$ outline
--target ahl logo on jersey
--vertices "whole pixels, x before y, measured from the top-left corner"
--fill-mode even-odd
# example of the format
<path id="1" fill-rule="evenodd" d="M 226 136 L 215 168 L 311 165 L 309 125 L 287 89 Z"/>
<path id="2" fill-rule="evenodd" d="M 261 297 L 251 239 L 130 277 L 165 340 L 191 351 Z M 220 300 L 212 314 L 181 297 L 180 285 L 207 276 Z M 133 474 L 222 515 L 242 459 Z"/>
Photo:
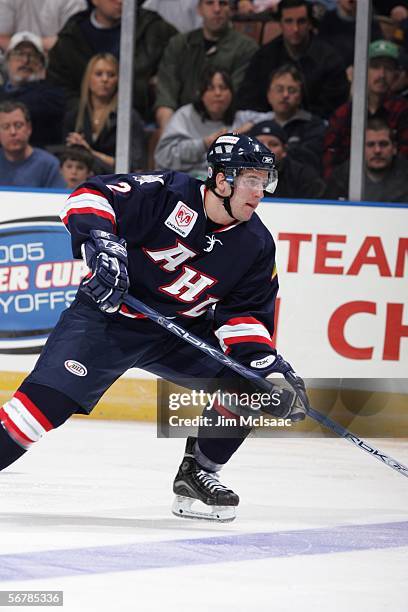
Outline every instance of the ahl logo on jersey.
<path id="1" fill-rule="evenodd" d="M 85 377 L 88 373 L 87 369 L 84 365 L 77 361 L 69 359 L 64 362 L 64 366 L 70 373 L 80 377 Z"/>
<path id="2" fill-rule="evenodd" d="M 173 231 L 184 237 L 188 236 L 192 229 L 198 217 L 198 213 L 189 207 L 184 202 L 179 201 L 174 209 L 165 222 L 166 226 Z"/>

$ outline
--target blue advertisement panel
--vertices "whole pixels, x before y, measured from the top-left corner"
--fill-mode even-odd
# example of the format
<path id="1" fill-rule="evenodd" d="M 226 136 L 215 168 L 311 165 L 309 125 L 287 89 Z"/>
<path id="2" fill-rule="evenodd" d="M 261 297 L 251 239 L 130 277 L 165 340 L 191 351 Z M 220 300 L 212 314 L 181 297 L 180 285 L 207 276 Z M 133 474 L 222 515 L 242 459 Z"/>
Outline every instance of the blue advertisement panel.
<path id="1" fill-rule="evenodd" d="M 30 218 L 0 222 L 0 353 L 17 354 L 38 353 L 63 310 L 67 308 L 74 298 L 79 283 L 88 270 L 82 261 L 72 259 L 70 237 L 57 217 Z"/>

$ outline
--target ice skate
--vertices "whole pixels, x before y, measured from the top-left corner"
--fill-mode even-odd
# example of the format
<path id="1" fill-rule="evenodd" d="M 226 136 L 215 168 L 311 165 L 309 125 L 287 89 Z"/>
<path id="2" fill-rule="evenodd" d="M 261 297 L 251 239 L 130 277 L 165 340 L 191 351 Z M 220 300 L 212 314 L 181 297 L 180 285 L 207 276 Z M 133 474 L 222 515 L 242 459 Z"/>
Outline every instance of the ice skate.
<path id="1" fill-rule="evenodd" d="M 235 519 L 236 515 L 235 509 L 239 502 L 239 496 L 219 482 L 217 474 L 203 470 L 194 458 L 195 437 L 188 437 L 184 456 L 173 484 L 173 490 L 176 495 L 172 508 L 173 514 L 181 518 L 200 519 L 222 522 L 229 522 Z M 193 504 L 202 508 L 192 508 Z"/>

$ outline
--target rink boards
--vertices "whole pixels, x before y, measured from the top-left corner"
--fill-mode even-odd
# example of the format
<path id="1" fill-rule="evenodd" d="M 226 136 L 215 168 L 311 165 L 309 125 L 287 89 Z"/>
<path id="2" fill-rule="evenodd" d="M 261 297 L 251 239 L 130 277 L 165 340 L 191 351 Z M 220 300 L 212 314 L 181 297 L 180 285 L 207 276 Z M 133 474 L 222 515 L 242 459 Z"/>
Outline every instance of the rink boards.
<path id="1" fill-rule="evenodd" d="M 330 379 L 343 379 L 338 399 L 356 420 L 356 404 L 369 404 L 369 411 L 383 414 L 385 404 L 384 425 L 399 432 L 399 415 L 404 416 L 408 366 L 408 296 L 407 273 L 408 264 L 407 205 L 339 202 L 285 201 L 266 201 L 259 207 L 259 214 L 274 236 L 277 246 L 277 264 L 280 283 L 280 291 L 277 311 L 275 341 L 278 349 L 304 377 L 314 381 L 315 401 L 325 403 L 330 392 L 330 404 L 335 411 Z M 38 352 L 61 312 L 71 301 L 85 269 L 82 263 L 72 261 L 69 238 L 57 216 L 67 196 L 65 192 L 2 190 L 0 194 L 0 400 L 7 398 L 35 362 Z M 156 381 L 144 372 L 136 371 L 127 374 L 113 386 L 93 412 L 94 417 L 148 420 L 156 419 Z M 345 402 L 345 393 L 349 387 L 363 390 L 349 392 Z M 375 392 L 370 388 L 370 379 L 375 381 Z"/>

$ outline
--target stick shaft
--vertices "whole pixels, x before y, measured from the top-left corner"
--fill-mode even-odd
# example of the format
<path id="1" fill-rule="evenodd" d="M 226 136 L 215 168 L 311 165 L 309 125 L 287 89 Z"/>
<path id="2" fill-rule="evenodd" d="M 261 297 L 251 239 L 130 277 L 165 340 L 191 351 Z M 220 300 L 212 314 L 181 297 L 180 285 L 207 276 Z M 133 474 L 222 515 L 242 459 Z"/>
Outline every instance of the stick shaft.
<path id="1" fill-rule="evenodd" d="M 209 355 L 222 364 L 227 366 L 245 378 L 253 381 L 256 380 L 256 384 L 260 389 L 270 392 L 273 386 L 265 379 L 240 363 L 232 359 L 211 345 L 208 344 L 170 319 L 163 316 L 155 310 L 129 294 L 125 298 L 124 303 L 166 329 L 171 333 L 181 338 L 206 354 Z M 348 441 L 406 477 L 408 477 L 408 467 L 407 467 L 369 444 L 339 424 L 310 406 L 306 396 L 301 396 L 302 401 L 306 402 L 308 416 L 320 424 L 333 431 L 334 433 Z M 287 382 L 291 382 L 290 377 Z"/>
<path id="2" fill-rule="evenodd" d="M 328 417 L 322 414 L 309 406 L 307 410 L 309 416 L 344 439 L 370 454 L 372 456 L 395 470 L 408 478 L 408 467 L 404 465 L 390 456 L 384 453 L 367 442 Z"/>

